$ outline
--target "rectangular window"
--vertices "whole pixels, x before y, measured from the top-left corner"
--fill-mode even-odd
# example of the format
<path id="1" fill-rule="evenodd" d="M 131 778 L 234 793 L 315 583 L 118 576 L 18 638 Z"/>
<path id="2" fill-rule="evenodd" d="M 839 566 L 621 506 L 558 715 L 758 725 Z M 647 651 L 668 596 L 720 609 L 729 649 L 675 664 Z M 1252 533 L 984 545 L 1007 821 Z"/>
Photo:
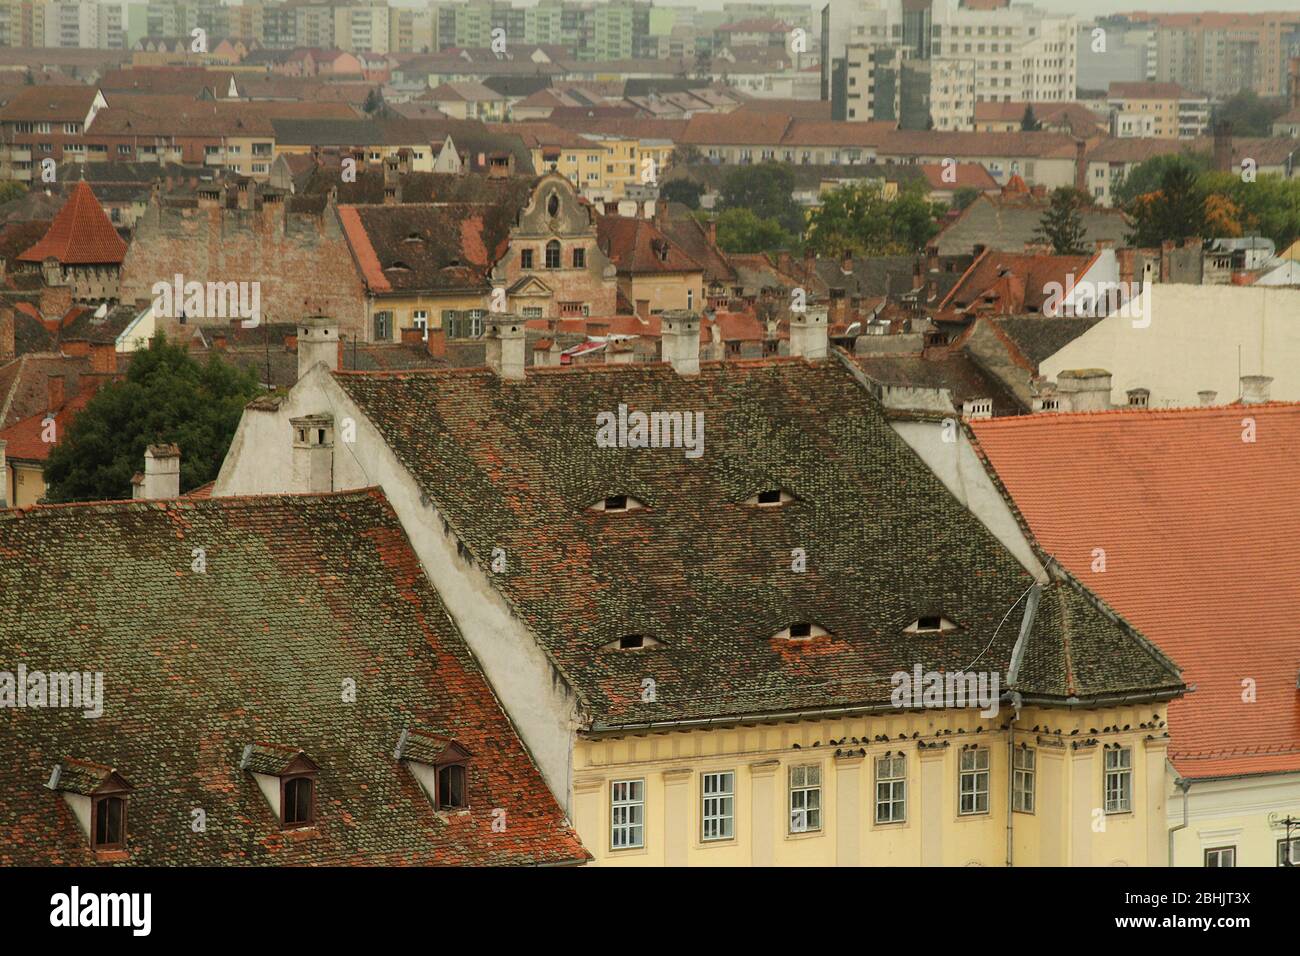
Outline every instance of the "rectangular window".
<path id="1" fill-rule="evenodd" d="M 1105 751 L 1104 813 L 1122 813 L 1131 811 L 1132 795 L 1132 749 L 1124 747 L 1116 747 Z"/>
<path id="2" fill-rule="evenodd" d="M 707 773 L 702 775 L 702 802 L 701 813 L 703 841 L 727 840 L 734 837 L 734 772 Z"/>
<path id="3" fill-rule="evenodd" d="M 644 846 L 644 781 L 640 780 L 612 781 L 611 788 L 611 849 L 639 848 Z"/>
<path id="4" fill-rule="evenodd" d="M 413 314 L 413 327 L 420 330 L 422 334 L 422 340 L 428 342 L 428 314 L 426 310 L 416 310 Z"/>
<path id="5" fill-rule="evenodd" d="M 585 268 L 585 249 L 580 247 L 578 248 L 574 248 L 572 252 L 572 260 L 574 268 Z"/>
<path id="6" fill-rule="evenodd" d="M 533 269 L 533 250 L 528 248 L 520 250 L 520 267 L 523 269 Z"/>
<path id="7" fill-rule="evenodd" d="M 1036 750 L 1022 746 L 1014 751 L 1013 766 L 1013 810 L 1033 814 L 1035 806 L 1035 786 Z"/>
<path id="8" fill-rule="evenodd" d="M 525 319 L 539 319 L 543 317 L 543 311 L 542 307 L 536 306 L 525 306 L 522 310 L 522 314 Z"/>
<path id="9" fill-rule="evenodd" d="M 875 761 L 876 779 L 876 804 L 875 819 L 877 824 L 905 822 L 906 804 L 906 759 L 903 754 L 877 757 Z"/>
<path id="10" fill-rule="evenodd" d="M 456 338 L 460 337 L 460 316 L 458 311 L 454 310 L 443 310 L 441 314 L 442 327 L 447 338 Z"/>
<path id="11" fill-rule="evenodd" d="M 959 788 L 959 814 L 964 815 L 982 814 L 989 812 L 989 748 L 979 747 L 962 751 L 960 755 Z"/>
<path id="12" fill-rule="evenodd" d="M 1235 847 L 1221 847 L 1204 850 L 1204 867 L 1235 867 Z"/>
<path id="13" fill-rule="evenodd" d="M 373 318 L 374 340 L 380 342 L 385 342 L 391 340 L 392 320 L 392 313 L 388 311 L 381 311 L 375 313 Z"/>
<path id="14" fill-rule="evenodd" d="M 481 309 L 475 309 L 468 312 L 468 336 L 474 338 L 482 337 L 484 330 L 484 320 L 486 316 L 486 311 Z"/>
<path id="15" fill-rule="evenodd" d="M 808 765 L 792 766 L 789 771 L 790 832 L 795 833 L 820 831 L 820 765 Z"/>
<path id="16" fill-rule="evenodd" d="M 1277 844 L 1277 866 L 1300 866 L 1300 837 L 1289 840 L 1279 840 Z"/>

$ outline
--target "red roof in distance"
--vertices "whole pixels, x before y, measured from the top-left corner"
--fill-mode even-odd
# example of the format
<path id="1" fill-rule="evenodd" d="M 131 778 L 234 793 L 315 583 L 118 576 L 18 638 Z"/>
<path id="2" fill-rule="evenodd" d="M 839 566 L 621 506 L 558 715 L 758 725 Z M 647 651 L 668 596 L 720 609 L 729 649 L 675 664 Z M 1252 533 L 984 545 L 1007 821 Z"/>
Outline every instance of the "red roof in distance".
<path id="1" fill-rule="evenodd" d="M 122 264 L 127 248 L 125 241 L 120 237 L 87 183 L 79 180 L 68 200 L 56 216 L 42 239 L 18 257 L 19 261 L 38 263 L 52 257 L 64 265 L 89 265 Z"/>

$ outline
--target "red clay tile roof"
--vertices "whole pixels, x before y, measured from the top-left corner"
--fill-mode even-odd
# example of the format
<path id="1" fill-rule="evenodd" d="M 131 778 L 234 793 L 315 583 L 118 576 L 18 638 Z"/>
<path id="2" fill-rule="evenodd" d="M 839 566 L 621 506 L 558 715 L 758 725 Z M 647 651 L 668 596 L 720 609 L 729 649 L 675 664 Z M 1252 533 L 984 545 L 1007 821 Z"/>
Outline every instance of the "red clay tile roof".
<path id="1" fill-rule="evenodd" d="M 597 220 L 598 241 L 601 249 L 615 264 L 619 272 L 635 274 L 659 272 L 703 272 L 703 267 L 686 253 L 651 222 L 645 219 L 617 216 L 599 216 Z"/>
<path id="2" fill-rule="evenodd" d="M 998 189 L 998 184 L 982 165 L 975 163 L 958 163 L 951 167 L 955 172 L 955 179 L 949 181 L 944 177 L 949 167 L 943 164 L 932 164 L 928 163 L 919 165 L 931 190 L 945 191 L 966 188 L 971 188 L 983 191 Z"/>
<path id="3" fill-rule="evenodd" d="M 1045 287 L 1053 281 L 1066 285 L 1066 275 L 1073 274 L 1078 279 L 1083 277 L 1096 255 L 1061 256 L 1003 252 L 993 249 L 984 251 L 939 305 L 939 311 L 949 318 L 969 310 L 979 310 L 986 305 L 986 310 L 999 315 L 1040 313 L 1049 295 Z"/>
<path id="4" fill-rule="evenodd" d="M 1300 628 L 1295 611 L 1300 602 L 1300 575 L 1295 546 L 1300 533 L 1300 478 L 1295 451 L 1300 445 L 1300 404 L 1265 405 L 1028 416 L 972 422 L 978 446 L 1013 499 L 1041 547 L 1172 657 L 1196 691 L 1170 704 L 1171 761 L 1185 777 L 1216 777 L 1300 769 Z M 1105 573 L 1092 572 L 1096 548 L 1105 550 Z M 1255 442 L 1243 441 L 1244 418 L 1255 422 Z M 1244 680 L 1254 681 L 1255 702 L 1243 703 Z"/>
<path id="5" fill-rule="evenodd" d="M 94 864 L 88 841 L 64 801 L 44 786 L 55 763 L 75 758 L 113 767 L 132 785 L 126 864 L 148 865 L 517 865 L 580 862 L 588 857 L 424 572 L 396 516 L 380 491 L 368 489 L 337 494 L 110 502 L 0 512 L 0 659 L 51 663 L 103 674 L 103 716 L 88 721 L 77 708 L 0 710 L 0 866 Z M 287 837 L 250 772 L 240 768 L 245 745 L 265 741 L 302 750 L 319 769 L 316 827 Z M 395 750 L 404 730 L 449 738 L 474 756 L 467 768 L 468 811 L 439 814 Z M 199 838 L 177 828 L 202 806 L 219 822 Z M 207 572 L 191 572 L 192 549 L 207 548 Z M 340 686 L 356 681 L 356 704 L 341 703 Z M 76 541 L 75 548 L 49 547 L 52 541 Z"/>
<path id="6" fill-rule="evenodd" d="M 87 182 L 79 181 L 41 240 L 19 256 L 19 261 L 39 263 L 51 256 L 64 265 L 87 265 L 122 264 L 127 247 L 125 241 L 120 237 Z"/>
<path id="7" fill-rule="evenodd" d="M 7 443 L 6 454 L 8 458 L 42 463 L 47 460 L 52 450 L 62 439 L 73 421 L 80 413 L 105 381 L 104 377 L 87 375 L 79 377 L 79 391 L 54 413 L 54 442 L 45 441 L 47 411 L 42 411 L 18 422 L 0 432 L 0 439 Z"/>

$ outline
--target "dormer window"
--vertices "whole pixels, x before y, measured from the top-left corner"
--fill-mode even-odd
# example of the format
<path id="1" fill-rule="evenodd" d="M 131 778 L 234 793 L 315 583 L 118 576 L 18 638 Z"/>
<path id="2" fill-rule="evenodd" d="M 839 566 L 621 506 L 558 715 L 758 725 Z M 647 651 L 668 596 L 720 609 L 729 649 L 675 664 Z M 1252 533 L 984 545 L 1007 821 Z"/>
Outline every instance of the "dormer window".
<path id="1" fill-rule="evenodd" d="M 627 495 L 610 495 L 590 506 L 591 510 L 606 512 L 626 512 L 646 507 L 642 502 Z"/>
<path id="2" fill-rule="evenodd" d="M 451 738 L 418 730 L 403 729 L 394 756 L 405 763 L 437 810 L 465 810 L 469 808 L 468 767 L 473 755 L 464 747 Z"/>
<path id="3" fill-rule="evenodd" d="M 785 629 L 773 636 L 773 640 L 807 640 L 818 637 L 830 635 L 826 629 L 816 624 L 808 622 L 795 622 Z"/>
<path id="4" fill-rule="evenodd" d="M 766 507 L 778 506 L 795 500 L 795 496 L 785 489 L 777 487 L 761 491 L 747 499 L 744 503 L 748 505 L 754 505 Z"/>
<path id="5" fill-rule="evenodd" d="M 905 633 L 914 634 L 922 634 L 941 633 L 957 629 L 957 625 L 949 619 L 941 615 L 923 615 L 903 629 Z"/>
<path id="6" fill-rule="evenodd" d="M 71 809 L 94 851 L 125 851 L 127 847 L 127 834 L 128 804 L 132 786 L 111 767 L 73 759 L 65 759 L 53 768 L 47 788 L 61 794 Z"/>
<path id="7" fill-rule="evenodd" d="M 636 651 L 649 649 L 661 646 L 661 642 L 652 637 L 642 634 L 626 634 L 602 646 L 601 651 Z"/>
<path id="8" fill-rule="evenodd" d="M 315 825 L 316 792 L 319 768 L 301 749 L 276 744 L 254 743 L 245 746 L 241 760 L 240 767 L 251 774 L 279 820 L 282 830 L 307 828 Z"/>

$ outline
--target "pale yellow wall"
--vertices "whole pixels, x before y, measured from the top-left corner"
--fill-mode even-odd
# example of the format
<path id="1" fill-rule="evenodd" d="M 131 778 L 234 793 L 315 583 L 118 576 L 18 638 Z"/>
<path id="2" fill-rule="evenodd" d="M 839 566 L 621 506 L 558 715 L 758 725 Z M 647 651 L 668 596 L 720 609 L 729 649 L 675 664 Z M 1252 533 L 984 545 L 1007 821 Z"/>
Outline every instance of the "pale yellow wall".
<path id="1" fill-rule="evenodd" d="M 367 328 L 373 337 L 373 316 L 378 311 L 391 311 L 394 317 L 390 342 L 400 341 L 401 329 L 414 327 L 415 311 L 426 310 L 430 330 L 442 328 L 442 310 L 466 311 L 474 309 L 489 310 L 489 299 L 483 295 L 457 294 L 444 296 L 427 294 L 412 294 L 405 296 L 386 296 L 379 299 L 367 298 Z"/>
<path id="2" fill-rule="evenodd" d="M 9 507 L 25 507 L 36 504 L 46 493 L 47 489 L 40 466 L 22 464 L 9 460 L 8 488 L 11 499 Z"/>
<path id="3" fill-rule="evenodd" d="M 586 847 L 605 865 L 1006 865 L 1007 733 L 999 728 L 1010 713 L 982 720 L 975 711 L 933 711 L 822 721 L 793 722 L 579 740 L 575 746 L 573 819 Z M 1070 743 L 1087 739 L 1092 727 L 1138 725 L 1157 713 L 1164 718 L 1163 705 L 1101 711 L 1027 710 L 1021 714 L 1015 739 L 1037 749 L 1036 812 L 1014 814 L 1015 863 L 1023 865 L 1164 865 L 1166 846 L 1165 738 L 1146 742 L 1146 730 L 1097 734 L 1097 745 L 1072 751 Z M 626 779 L 645 780 L 645 845 L 641 849 L 610 849 L 610 783 Z M 701 773 L 735 771 L 735 838 L 709 844 L 701 840 Z M 798 834 L 789 833 L 788 768 L 799 763 L 821 766 L 822 830 Z M 875 757 L 900 749 L 906 756 L 907 803 L 905 823 L 875 824 Z M 990 747 L 990 807 L 986 815 L 958 815 L 958 762 L 964 743 Z M 1103 744 L 1118 742 L 1133 748 L 1133 812 L 1103 814 Z M 918 751 L 915 731 L 927 742 L 944 741 L 949 746 Z M 1054 731 L 1044 737 L 1028 729 L 1047 724 Z M 891 742 L 868 742 L 878 735 L 889 735 Z M 936 738 L 938 729 L 953 733 Z"/>
<path id="4" fill-rule="evenodd" d="M 1235 779 L 1194 782 L 1187 794 L 1186 827 L 1182 827 L 1184 820 L 1184 802 L 1182 792 L 1175 785 L 1175 775 L 1171 767 L 1167 774 L 1168 797 L 1167 816 L 1170 829 L 1178 828 L 1173 834 L 1172 866 L 1200 867 L 1205 864 L 1205 850 L 1223 847 L 1235 847 L 1237 866 L 1276 867 L 1278 843 L 1286 838 L 1286 828 L 1279 822 L 1289 816 L 1300 820 L 1300 774 L 1269 774 Z M 1291 838 L 1300 838 L 1300 828 L 1292 828 Z"/>
<path id="5" fill-rule="evenodd" d="M 703 309 L 703 273 L 658 274 L 647 276 L 619 277 L 619 286 L 634 307 L 638 300 L 648 300 L 652 311 L 692 308 L 698 310 Z"/>

